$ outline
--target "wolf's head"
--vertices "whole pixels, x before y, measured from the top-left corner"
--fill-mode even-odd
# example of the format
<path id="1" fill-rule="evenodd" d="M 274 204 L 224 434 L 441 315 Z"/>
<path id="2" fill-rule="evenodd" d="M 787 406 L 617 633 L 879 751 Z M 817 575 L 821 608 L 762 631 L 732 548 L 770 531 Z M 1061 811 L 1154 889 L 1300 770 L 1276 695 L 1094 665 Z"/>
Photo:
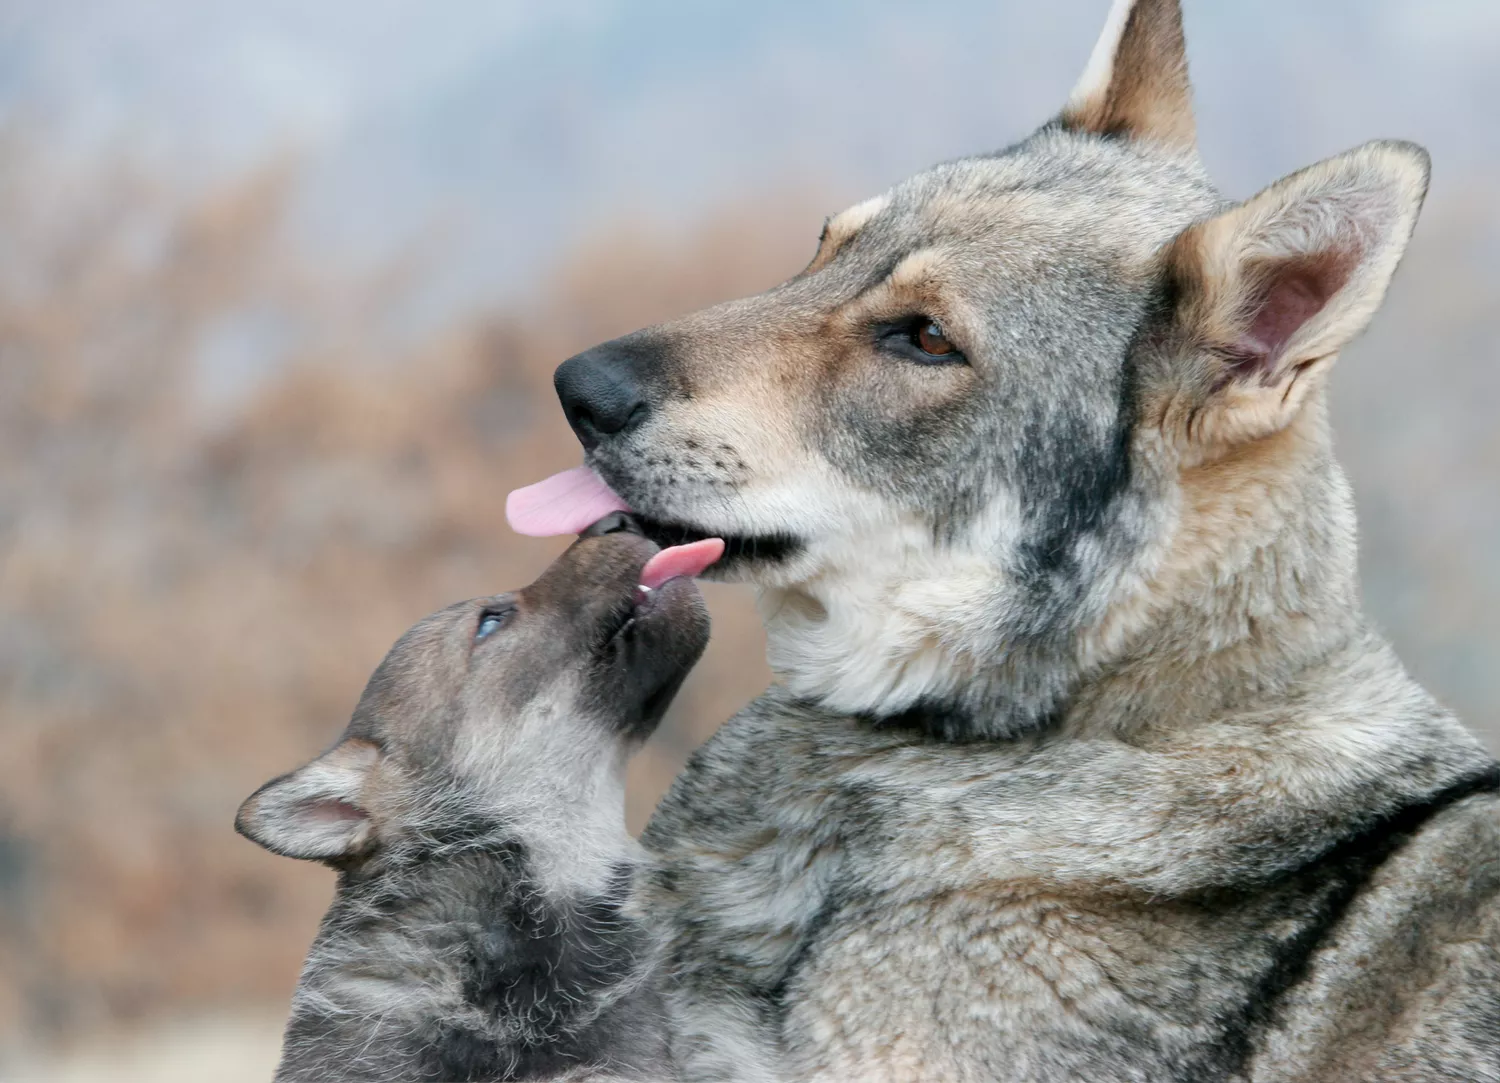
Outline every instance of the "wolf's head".
<path id="1" fill-rule="evenodd" d="M 625 839 L 623 797 L 625 759 L 650 734 L 708 641 L 708 615 L 680 550 L 661 551 L 616 515 L 573 545 L 534 583 L 520 591 L 462 602 L 425 618 L 400 638 L 373 675 L 341 740 L 312 762 L 263 786 L 244 802 L 235 823 L 241 833 L 278 854 L 346 866 L 413 857 L 502 835 L 524 845 L 542 882 L 607 877 Z"/>
<path id="2" fill-rule="evenodd" d="M 1052 715 L 1090 671 L 1141 648 L 1172 612 L 1207 592 L 1222 595 L 1252 566 L 1259 577 L 1203 637 L 1230 637 L 1261 608 L 1312 611 L 1319 592 L 1347 600 L 1353 565 L 1346 491 L 1326 451 L 1321 395 L 1330 363 L 1378 306 L 1413 227 L 1427 184 L 1427 155 L 1411 144 L 1373 143 L 1291 175 L 1240 205 L 1222 200 L 1199 166 L 1177 0 L 1121 0 L 1073 96 L 1054 120 L 1006 151 L 942 164 L 829 219 L 810 265 L 778 288 L 604 343 L 562 364 L 555 383 L 590 465 L 662 541 L 717 534 L 729 540 L 724 572 L 759 585 L 774 666 L 791 689 L 840 710 L 888 715 L 919 707 L 952 716 L 951 733 L 1016 734 Z M 1302 548 L 1266 563 L 1289 532 Z"/>

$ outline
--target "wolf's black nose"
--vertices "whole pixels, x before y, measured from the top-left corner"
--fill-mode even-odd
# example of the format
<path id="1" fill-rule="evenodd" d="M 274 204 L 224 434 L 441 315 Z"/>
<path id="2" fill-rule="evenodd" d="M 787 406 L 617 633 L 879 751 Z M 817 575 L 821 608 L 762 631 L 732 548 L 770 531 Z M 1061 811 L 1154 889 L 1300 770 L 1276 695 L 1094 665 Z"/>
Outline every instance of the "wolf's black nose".
<path id="1" fill-rule="evenodd" d="M 586 449 L 593 448 L 601 438 L 627 431 L 639 425 L 646 417 L 648 406 L 635 372 L 633 352 L 610 342 L 573 357 L 558 367 L 554 379 L 555 387 L 568 422 Z"/>

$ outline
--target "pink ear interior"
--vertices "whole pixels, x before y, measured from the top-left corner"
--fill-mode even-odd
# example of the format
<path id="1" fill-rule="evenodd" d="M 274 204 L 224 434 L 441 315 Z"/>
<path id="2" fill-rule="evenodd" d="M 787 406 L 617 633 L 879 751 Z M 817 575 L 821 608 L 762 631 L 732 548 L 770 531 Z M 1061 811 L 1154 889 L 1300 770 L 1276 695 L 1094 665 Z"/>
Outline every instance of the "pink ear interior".
<path id="1" fill-rule="evenodd" d="M 1357 261 L 1357 254 L 1346 252 L 1326 252 L 1274 264 L 1262 272 L 1262 285 L 1255 295 L 1248 326 L 1231 351 L 1233 368 L 1238 376 L 1269 378 L 1275 373 L 1286 345 L 1303 326 L 1323 309 L 1328 302 L 1347 282 Z"/>
<path id="2" fill-rule="evenodd" d="M 336 799 L 323 799 L 303 803 L 300 807 L 307 820 L 328 823 L 362 820 L 367 818 L 365 811 L 347 802 Z"/>

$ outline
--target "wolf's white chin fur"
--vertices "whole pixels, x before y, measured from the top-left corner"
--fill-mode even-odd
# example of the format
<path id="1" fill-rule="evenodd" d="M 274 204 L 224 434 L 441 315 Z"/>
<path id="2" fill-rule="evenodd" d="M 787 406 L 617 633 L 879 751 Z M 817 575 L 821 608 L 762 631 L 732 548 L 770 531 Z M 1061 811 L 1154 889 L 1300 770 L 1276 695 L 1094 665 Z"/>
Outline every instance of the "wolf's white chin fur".
<path id="1" fill-rule="evenodd" d="M 971 683 L 980 668 L 994 663 L 996 619 L 1003 611 L 1008 576 L 1000 561 L 1017 531 L 1018 511 L 1012 499 L 995 499 L 986 515 L 961 536 L 940 543 L 929 525 L 867 493 L 860 493 L 857 530 L 844 523 L 837 535 L 816 538 L 789 570 L 796 578 L 757 582 L 757 603 L 768 634 L 768 660 L 778 680 L 794 693 L 841 712 L 890 714 L 928 698 L 941 698 Z"/>

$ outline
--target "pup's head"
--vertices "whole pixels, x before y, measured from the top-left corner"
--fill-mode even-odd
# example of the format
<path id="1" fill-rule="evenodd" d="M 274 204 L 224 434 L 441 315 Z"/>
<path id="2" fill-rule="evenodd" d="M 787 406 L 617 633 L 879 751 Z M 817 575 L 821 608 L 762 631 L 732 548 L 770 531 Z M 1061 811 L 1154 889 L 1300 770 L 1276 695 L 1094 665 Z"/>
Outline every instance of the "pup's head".
<path id="1" fill-rule="evenodd" d="M 1198 164 L 1178 0 L 1120 0 L 1080 84 L 1058 118 L 1004 152 L 942 164 L 828 220 L 810 266 L 778 288 L 602 344 L 562 364 L 555 379 L 565 412 L 596 475 L 662 540 L 716 534 L 729 541 L 723 570 L 760 585 L 774 664 L 792 689 L 844 710 L 892 713 L 923 702 L 955 705 L 995 720 L 992 732 L 1016 732 L 1049 713 L 1084 669 L 1123 641 L 1121 612 L 1155 612 L 1234 539 L 1201 544 L 1205 532 L 1266 528 L 1275 508 L 1222 507 L 1200 523 L 1202 474 L 1316 415 L 1319 392 L 1333 356 L 1364 327 L 1381 298 L 1417 216 L 1427 181 L 1426 154 L 1409 144 L 1374 143 L 1292 175 L 1240 205 L 1224 202 Z"/>
<path id="2" fill-rule="evenodd" d="M 652 732 L 708 640 L 708 617 L 691 575 L 698 571 L 634 532 L 617 515 L 571 546 L 537 581 L 520 591 L 458 603 L 424 619 L 399 639 L 372 677 L 340 742 L 312 762 L 259 788 L 240 808 L 235 827 L 248 838 L 279 854 L 342 865 L 387 853 L 411 853 L 501 831 L 510 833 L 539 859 L 584 876 L 596 871 L 587 850 L 616 846 L 623 831 L 623 768 L 628 755 Z"/>

